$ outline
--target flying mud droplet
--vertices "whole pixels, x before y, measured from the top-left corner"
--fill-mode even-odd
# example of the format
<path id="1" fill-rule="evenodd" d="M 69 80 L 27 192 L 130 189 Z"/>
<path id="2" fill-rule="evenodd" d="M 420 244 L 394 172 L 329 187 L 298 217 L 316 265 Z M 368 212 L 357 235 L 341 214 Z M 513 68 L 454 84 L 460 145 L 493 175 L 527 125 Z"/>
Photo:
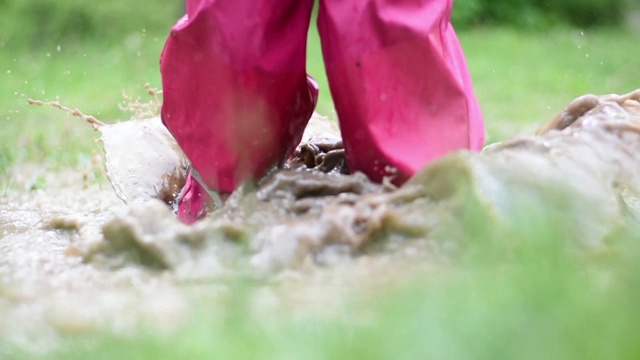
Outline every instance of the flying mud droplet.
<path id="1" fill-rule="evenodd" d="M 314 112 L 306 127 L 301 140 L 291 157 L 286 160 L 285 167 L 292 169 L 309 169 L 318 170 L 325 173 L 333 172 L 345 174 L 349 174 L 344 155 L 344 147 L 339 129 L 336 123 L 331 121 L 326 117 Z"/>
<path id="2" fill-rule="evenodd" d="M 189 162 L 182 152 L 177 143 L 162 123 L 159 116 L 148 119 L 140 120 L 136 119 L 112 124 L 107 124 L 91 116 L 83 114 L 80 110 L 69 108 L 57 102 L 45 102 L 29 99 L 27 103 L 37 105 L 49 105 L 63 110 L 88 122 L 97 131 L 101 133 L 100 139 L 105 153 L 105 162 L 106 174 L 118 197 L 126 203 L 148 200 L 154 198 L 159 199 L 170 205 L 174 204 L 185 182 Z"/>
<path id="3" fill-rule="evenodd" d="M 102 134 L 101 139 L 104 147 L 107 176 L 118 196 L 127 203 L 155 198 L 159 199 L 170 205 L 174 204 L 185 182 L 189 163 L 175 140 L 164 126 L 159 117 L 145 120 L 133 120 L 100 127 L 98 129 Z"/>

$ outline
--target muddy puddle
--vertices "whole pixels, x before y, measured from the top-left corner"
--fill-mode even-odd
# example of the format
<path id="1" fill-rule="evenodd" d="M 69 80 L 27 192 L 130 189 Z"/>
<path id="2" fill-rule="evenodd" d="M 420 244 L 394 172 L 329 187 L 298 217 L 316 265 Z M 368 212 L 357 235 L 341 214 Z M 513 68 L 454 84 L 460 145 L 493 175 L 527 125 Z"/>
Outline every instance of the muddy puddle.
<path id="1" fill-rule="evenodd" d="M 186 322 L 198 302 L 205 298 L 209 305 L 224 301 L 231 278 L 246 277 L 256 282 L 255 311 L 267 314 L 276 307 L 304 314 L 332 313 L 348 300 L 350 294 L 372 290 L 419 273 L 435 273 L 456 263 L 479 232 L 506 232 L 531 217 L 550 217 L 560 223 L 567 245 L 588 256 L 604 256 L 615 250 L 610 238 L 637 228 L 640 215 L 640 161 L 640 90 L 623 96 L 585 96 L 577 99 L 536 134 L 488 146 L 480 153 L 456 152 L 428 166 L 400 188 L 369 182 L 363 174 L 347 174 L 339 139 L 324 127 L 310 135 L 284 170 L 275 171 L 257 184 L 247 184 L 232 194 L 224 206 L 193 226 L 182 225 L 169 206 L 178 191 L 187 165 L 174 148 L 161 159 L 175 165 L 160 169 L 157 164 L 150 180 L 140 177 L 132 183 L 130 174 L 148 174 L 122 153 L 109 150 L 109 140 L 105 139 L 107 167 L 113 187 L 106 180 L 88 185 L 77 170 L 48 173 L 39 166 L 17 165 L 11 173 L 18 188 L 0 199 L 0 338 L 36 352 L 54 348 L 60 336 L 104 330 L 127 334 L 145 325 L 172 332 Z M 158 138 L 152 124 L 146 127 L 164 150 L 165 138 Z M 46 189 L 32 189 L 34 181 L 45 178 Z M 106 134 L 118 127 L 104 127 L 102 137 Z"/>

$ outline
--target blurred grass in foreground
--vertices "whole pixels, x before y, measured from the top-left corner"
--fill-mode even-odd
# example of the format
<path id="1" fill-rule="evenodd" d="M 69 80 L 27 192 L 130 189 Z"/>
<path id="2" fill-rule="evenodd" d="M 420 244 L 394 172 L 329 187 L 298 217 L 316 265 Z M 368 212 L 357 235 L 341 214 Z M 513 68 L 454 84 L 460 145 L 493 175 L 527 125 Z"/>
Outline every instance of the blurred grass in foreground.
<path id="1" fill-rule="evenodd" d="M 115 334 L 70 337 L 57 352 L 44 357 L 51 359 L 361 359 L 637 359 L 640 354 L 640 345 L 637 341 L 640 292 L 640 238 L 617 239 L 618 254 L 613 261 L 598 261 L 577 255 L 563 239 L 562 230 L 571 225 L 557 223 L 544 216 L 544 209 L 538 208 L 511 231 L 493 234 L 496 238 L 479 235 L 467 256 L 438 273 L 422 277 L 379 293 L 352 299 L 346 309 L 332 316 L 295 317 L 289 309 L 264 317 L 253 315 L 247 300 L 256 290 L 255 284 L 239 283 L 229 301 L 229 306 L 217 306 L 203 302 L 198 305 L 189 324 L 176 333 L 167 334 L 151 329 L 135 335 L 124 336 Z M 495 252 L 495 243 L 510 244 L 509 251 Z M 25 354 L 5 350 L 5 355 L 23 359 Z"/>

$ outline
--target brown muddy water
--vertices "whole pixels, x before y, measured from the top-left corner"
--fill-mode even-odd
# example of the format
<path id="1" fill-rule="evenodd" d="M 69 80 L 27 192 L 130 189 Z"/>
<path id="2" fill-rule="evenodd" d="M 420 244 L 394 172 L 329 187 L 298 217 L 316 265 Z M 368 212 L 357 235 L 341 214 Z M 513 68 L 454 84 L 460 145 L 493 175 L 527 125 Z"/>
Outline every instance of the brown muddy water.
<path id="1" fill-rule="evenodd" d="M 605 256 L 615 250 L 611 237 L 637 228 L 640 217 L 640 161 L 640 90 L 623 96 L 585 96 L 577 99 L 534 136 L 516 138 L 489 146 L 480 153 L 456 152 L 428 166 L 401 188 L 369 182 L 363 174 L 347 174 L 339 137 L 328 124 L 313 125 L 287 169 L 276 170 L 253 186 L 247 184 L 231 195 L 225 206 L 191 227 L 177 221 L 169 205 L 179 191 L 188 165 L 156 120 L 132 121 L 117 125 L 97 124 L 106 148 L 106 168 L 113 187 L 108 182 L 87 184 L 81 171 L 72 170 L 50 173 L 37 165 L 15 165 L 11 177 L 19 189 L 0 198 L 0 339 L 31 351 L 46 351 L 55 347 L 61 336 L 107 330 L 127 335 L 147 325 L 163 331 L 176 331 L 187 322 L 196 304 L 204 298 L 213 306 L 228 294 L 230 280 L 244 275 L 259 283 L 252 309 L 264 315 L 277 308 L 309 316 L 337 311 L 355 293 L 373 290 L 420 273 L 434 274 L 456 262 L 478 232 L 506 231 L 535 216 L 551 217 L 564 226 L 567 245 L 588 256 Z M 44 178 L 46 189 L 31 186 Z M 122 137 L 125 133 L 145 136 Z M 149 156 L 149 149 L 160 156 Z"/>

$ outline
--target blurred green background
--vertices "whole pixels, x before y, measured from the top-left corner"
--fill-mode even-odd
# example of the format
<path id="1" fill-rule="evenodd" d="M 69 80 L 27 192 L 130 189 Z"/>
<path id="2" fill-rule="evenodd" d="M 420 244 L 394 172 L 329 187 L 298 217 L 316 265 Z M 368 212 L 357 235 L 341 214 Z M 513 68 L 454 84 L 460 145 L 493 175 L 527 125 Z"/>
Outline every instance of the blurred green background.
<path id="1" fill-rule="evenodd" d="M 574 255 L 556 245 L 562 242 L 561 226 L 546 219 L 538 223 L 527 222 L 516 233 L 504 234 L 502 239 L 477 236 L 476 244 L 503 244 L 521 240 L 507 261 L 491 252 L 497 248 L 479 246 L 471 260 L 436 280 L 418 280 L 407 287 L 399 286 L 373 299 L 354 299 L 354 306 L 342 320 L 324 319 L 314 322 L 284 319 L 267 325 L 245 313 L 242 306 L 216 310 L 236 312 L 224 326 L 212 326 L 206 304 L 195 310 L 194 324 L 178 335 L 163 335 L 152 331 L 123 338 L 118 335 L 72 339 L 56 358 L 209 358 L 303 358 L 386 359 L 390 358 L 497 359 L 528 358 L 639 359 L 638 302 L 640 298 L 640 250 L 632 238 L 621 238 L 620 256 L 611 263 L 577 261 Z M 52 170 L 70 166 L 84 166 L 99 149 L 90 126 L 57 110 L 26 105 L 27 98 L 58 101 L 109 122 L 130 118 L 118 108 L 123 92 L 146 101 L 145 83 L 160 87 L 158 60 L 166 35 L 183 10 L 181 1 L 98 2 L 58 0 L 0 0 L 0 196 L 12 190 L 11 168 L 15 163 L 36 162 Z M 529 133 L 583 93 L 624 93 L 640 87 L 640 27 L 639 4 L 628 0 L 456 0 L 453 15 L 486 120 L 489 143 L 520 133 Z M 335 117 L 325 78 L 317 32 L 314 25 L 309 32 L 308 69 L 322 86 L 318 112 Z M 14 354 L 18 359 L 35 356 L 7 350 L 0 340 L 0 355 Z"/>
<path id="2" fill-rule="evenodd" d="M 72 164 L 86 160 L 83 155 L 95 149 L 88 127 L 51 109 L 38 109 L 26 105 L 26 99 L 57 100 L 107 121 L 129 118 L 118 109 L 123 92 L 145 100 L 144 83 L 160 88 L 159 56 L 170 27 L 183 13 L 184 5 L 179 1 L 102 2 L 38 0 L 0 0 L 0 120 L 3 130 L 0 140 L 0 165 L 19 161 L 38 161 L 49 159 L 54 164 Z M 638 40 L 638 5 L 626 0 L 567 0 L 553 1 L 531 0 L 456 0 L 454 4 L 453 19 L 468 60 L 477 94 L 486 117 L 489 143 L 519 132 L 527 132 L 559 111 L 572 99 L 586 92 L 603 93 L 626 92 L 638 87 L 640 76 L 636 49 Z M 321 96 L 318 111 L 335 119 L 323 66 L 317 31 L 313 23 L 309 31 L 308 70 L 320 82 Z"/>

